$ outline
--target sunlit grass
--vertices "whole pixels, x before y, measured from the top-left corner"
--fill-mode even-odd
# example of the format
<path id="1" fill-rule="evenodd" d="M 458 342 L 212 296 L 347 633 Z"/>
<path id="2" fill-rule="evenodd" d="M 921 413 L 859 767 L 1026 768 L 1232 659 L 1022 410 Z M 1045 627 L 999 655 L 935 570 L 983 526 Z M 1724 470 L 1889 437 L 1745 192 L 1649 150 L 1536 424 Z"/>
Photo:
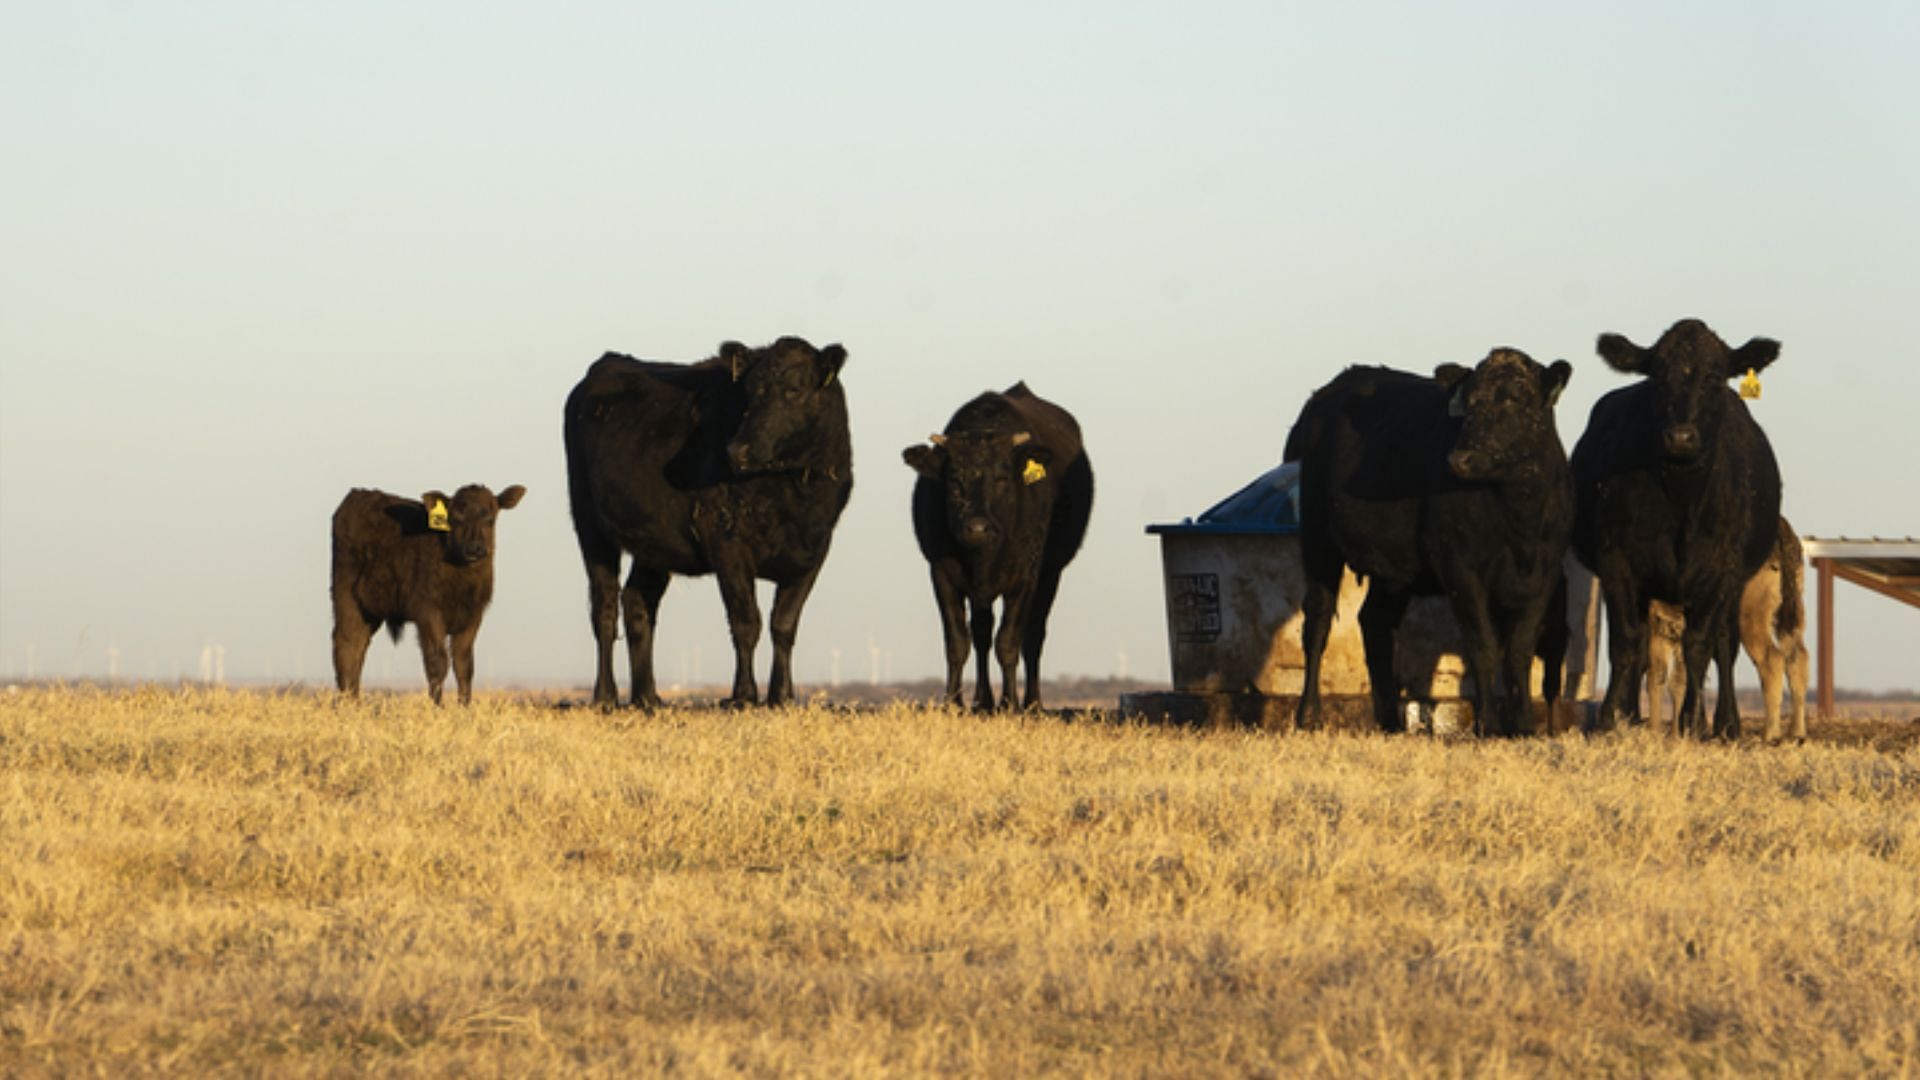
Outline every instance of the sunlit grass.
<path id="1" fill-rule="evenodd" d="M 971 715 L 919 708 L 598 714 L 485 696 L 471 709 L 433 709 L 417 694 L 336 706 L 326 696 L 173 691 L 33 691 L 0 697 L 0 1071 L 602 1073 L 869 1075 L 879 1072 L 1348 1075 L 1726 1072 L 1825 1075 L 1911 1072 L 1920 1025 L 1920 753 L 1837 747 L 1700 746 L 1639 734 L 1484 745 L 1340 735 L 1275 736 Z"/>

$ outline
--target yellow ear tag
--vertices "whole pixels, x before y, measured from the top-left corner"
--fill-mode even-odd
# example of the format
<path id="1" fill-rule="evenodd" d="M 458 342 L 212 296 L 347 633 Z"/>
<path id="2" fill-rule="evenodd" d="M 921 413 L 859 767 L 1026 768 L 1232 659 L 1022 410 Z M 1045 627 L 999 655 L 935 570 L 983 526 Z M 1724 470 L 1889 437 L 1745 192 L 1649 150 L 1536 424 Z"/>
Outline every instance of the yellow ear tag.
<path id="1" fill-rule="evenodd" d="M 1044 467 L 1037 460 L 1029 459 L 1022 473 L 1024 484 L 1031 485 L 1038 482 L 1046 477 L 1047 473 Z"/>
<path id="2" fill-rule="evenodd" d="M 432 531 L 450 532 L 449 514 L 446 502 L 437 500 L 428 511 L 428 525 Z"/>
<path id="3" fill-rule="evenodd" d="M 1762 390 L 1761 383 L 1754 369 L 1749 368 L 1739 385 L 1739 396 L 1744 399 L 1760 399 Z"/>

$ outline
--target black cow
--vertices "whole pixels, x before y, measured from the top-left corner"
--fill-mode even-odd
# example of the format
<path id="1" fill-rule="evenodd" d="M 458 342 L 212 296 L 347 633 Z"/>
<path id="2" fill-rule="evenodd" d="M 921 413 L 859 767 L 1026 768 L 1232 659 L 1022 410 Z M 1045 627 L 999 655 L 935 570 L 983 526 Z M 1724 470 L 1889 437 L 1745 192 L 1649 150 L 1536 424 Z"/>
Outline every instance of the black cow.
<path id="1" fill-rule="evenodd" d="M 725 342 L 716 357 L 689 365 L 643 361 L 611 352 L 594 362 L 566 400 L 564 424 L 572 518 L 587 572 L 598 657 L 594 702 L 611 707 L 618 695 L 611 662 L 617 617 L 623 607 L 634 705 L 658 705 L 652 660 L 655 616 L 671 574 L 717 576 L 731 631 L 737 661 L 730 703 L 750 705 L 759 697 L 751 661 L 762 627 L 754 580 L 767 579 L 777 584 L 771 619 L 774 654 L 766 701 L 774 705 L 792 700 L 791 653 L 802 608 L 818 574 L 852 487 L 851 452 L 844 392 L 838 377 L 848 353 L 837 343 L 818 349 L 798 337 L 785 337 L 761 349 Z M 624 591 L 619 582 L 622 551 L 633 556 Z"/>
<path id="2" fill-rule="evenodd" d="M 971 640 L 977 656 L 975 708 L 985 711 L 994 707 L 989 658 L 990 644 L 1002 670 L 1002 708 L 1014 708 L 1016 662 L 1023 658 L 1026 666 L 1025 708 L 1041 704 L 1040 657 L 1061 574 L 1084 538 L 1093 496 L 1093 475 L 1076 420 L 1068 411 L 1033 394 L 1022 381 L 1003 393 L 985 392 L 960 408 L 931 444 L 906 447 L 902 457 L 920 475 L 913 490 L 912 511 L 916 537 L 928 562 L 944 632 L 948 665 L 947 701 L 961 703 L 961 679 L 969 648 L 967 605 L 971 604 Z M 993 603 L 1002 599 L 1002 622 L 995 638 Z"/>
<path id="3" fill-rule="evenodd" d="M 1285 458 L 1301 462 L 1301 545 L 1307 584 L 1302 632 L 1306 669 L 1296 725 L 1317 724 L 1320 703 L 1319 670 L 1345 566 L 1369 580 L 1360 619 L 1376 722 L 1385 731 L 1403 730 L 1393 661 L 1394 635 L 1412 595 L 1448 594 L 1465 640 L 1467 662 L 1476 686 L 1474 713 L 1477 732 L 1513 734 L 1523 730 L 1531 666 L 1550 607 L 1564 586 L 1562 564 L 1572 524 L 1573 488 L 1551 410 L 1572 372 L 1564 359 L 1544 368 L 1518 350 L 1498 348 L 1472 370 L 1442 364 L 1434 379 L 1384 368 L 1351 367 L 1312 396 L 1289 434 Z"/>
<path id="4" fill-rule="evenodd" d="M 497 512 L 516 506 L 526 490 L 518 484 L 503 489 L 498 496 L 482 485 L 466 485 L 450 498 L 434 490 L 417 501 L 370 489 L 352 489 L 332 517 L 331 596 L 334 616 L 333 660 L 338 690 L 358 697 L 366 650 L 374 633 L 384 621 L 396 643 L 406 622 L 415 624 L 432 701 L 439 705 L 449 660 L 448 641 L 461 704 L 471 701 L 474 643 L 492 594 Z"/>
<path id="5" fill-rule="evenodd" d="M 1771 339 L 1754 338 L 1735 351 L 1697 318 L 1674 323 L 1649 350 L 1611 332 L 1598 338 L 1598 352 L 1616 371 L 1647 376 L 1632 386 L 1610 392 L 1597 402 L 1571 460 L 1578 494 L 1574 544 L 1577 555 L 1599 577 L 1607 607 L 1611 674 L 1598 723 L 1611 728 L 1622 716 L 1638 724 L 1641 681 L 1647 665 L 1649 601 L 1658 600 L 1680 606 L 1686 622 L 1683 641 L 1687 683 L 1680 719 L 1683 732 L 1737 737 L 1739 718 L 1732 681 L 1738 605 L 1747 581 L 1765 564 L 1775 544 L 1781 494 L 1778 467 L 1768 440 L 1727 380 L 1764 369 L 1777 357 L 1780 345 Z M 1707 731 L 1700 690 L 1709 656 L 1719 665 L 1719 691 L 1712 732 Z"/>

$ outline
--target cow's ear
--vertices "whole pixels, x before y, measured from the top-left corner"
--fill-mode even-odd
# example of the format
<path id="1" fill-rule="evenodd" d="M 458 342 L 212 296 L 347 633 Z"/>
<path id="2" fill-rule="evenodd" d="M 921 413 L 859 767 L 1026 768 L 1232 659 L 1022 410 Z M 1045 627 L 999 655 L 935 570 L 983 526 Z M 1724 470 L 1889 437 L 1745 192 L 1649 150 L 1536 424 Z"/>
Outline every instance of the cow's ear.
<path id="1" fill-rule="evenodd" d="M 448 519 L 449 499 L 445 494 L 437 490 L 432 490 L 422 494 L 421 499 L 426 511 L 429 529 L 436 531 L 449 531 L 450 527 Z"/>
<path id="2" fill-rule="evenodd" d="M 1613 333 L 1605 333 L 1599 337 L 1596 348 L 1599 355 L 1615 370 L 1630 374 L 1638 374 L 1646 371 L 1649 355 L 1646 350 L 1634 344 L 1624 336 Z"/>
<path id="3" fill-rule="evenodd" d="M 750 350 L 739 341 L 725 341 L 719 346 L 718 355 L 727 367 L 733 380 L 738 382 Z"/>
<path id="4" fill-rule="evenodd" d="M 919 474 L 930 477 L 936 477 L 941 473 L 944 457 L 944 451 L 937 447 L 924 444 L 913 444 L 903 451 L 903 460 Z"/>
<path id="5" fill-rule="evenodd" d="M 1018 456 L 1020 463 L 1020 474 L 1024 484 L 1030 486 L 1044 480 L 1050 474 L 1055 461 L 1055 455 L 1049 448 L 1036 444 L 1030 443 L 1023 445 Z"/>
<path id="6" fill-rule="evenodd" d="M 1434 372 L 1434 378 L 1442 384 L 1450 389 L 1454 388 L 1471 373 L 1470 369 L 1458 364 L 1449 362 L 1438 365 Z"/>
<path id="7" fill-rule="evenodd" d="M 513 508 L 520 502 L 526 491 L 525 486 L 516 484 L 508 487 L 501 491 L 497 498 L 501 510 Z"/>
<path id="8" fill-rule="evenodd" d="M 1744 376 L 1748 371 L 1757 372 L 1763 370 L 1777 358 L 1781 347 L 1779 342 L 1765 338 L 1753 338 L 1731 354 L 1728 377 Z"/>
<path id="9" fill-rule="evenodd" d="M 819 350 L 818 356 L 822 375 L 818 385 L 823 389 L 835 381 L 847 357 L 847 352 L 842 345 L 836 343 Z"/>
<path id="10" fill-rule="evenodd" d="M 1568 361 L 1561 359 L 1555 361 L 1545 369 L 1542 375 L 1542 387 L 1545 403 L 1548 408 L 1553 408 L 1569 381 L 1572 373 L 1572 366 Z"/>

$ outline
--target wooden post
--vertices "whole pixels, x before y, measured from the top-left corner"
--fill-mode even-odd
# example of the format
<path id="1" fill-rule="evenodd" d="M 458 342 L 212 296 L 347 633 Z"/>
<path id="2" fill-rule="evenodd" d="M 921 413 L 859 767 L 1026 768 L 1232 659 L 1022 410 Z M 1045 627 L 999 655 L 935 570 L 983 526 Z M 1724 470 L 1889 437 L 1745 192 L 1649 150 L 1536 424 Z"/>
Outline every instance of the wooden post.
<path id="1" fill-rule="evenodd" d="M 1834 665 L 1833 564 L 1830 558 L 1821 557 L 1813 560 L 1816 569 L 1818 621 L 1817 629 L 1818 673 L 1817 710 L 1821 719 L 1830 719 L 1834 711 Z"/>

